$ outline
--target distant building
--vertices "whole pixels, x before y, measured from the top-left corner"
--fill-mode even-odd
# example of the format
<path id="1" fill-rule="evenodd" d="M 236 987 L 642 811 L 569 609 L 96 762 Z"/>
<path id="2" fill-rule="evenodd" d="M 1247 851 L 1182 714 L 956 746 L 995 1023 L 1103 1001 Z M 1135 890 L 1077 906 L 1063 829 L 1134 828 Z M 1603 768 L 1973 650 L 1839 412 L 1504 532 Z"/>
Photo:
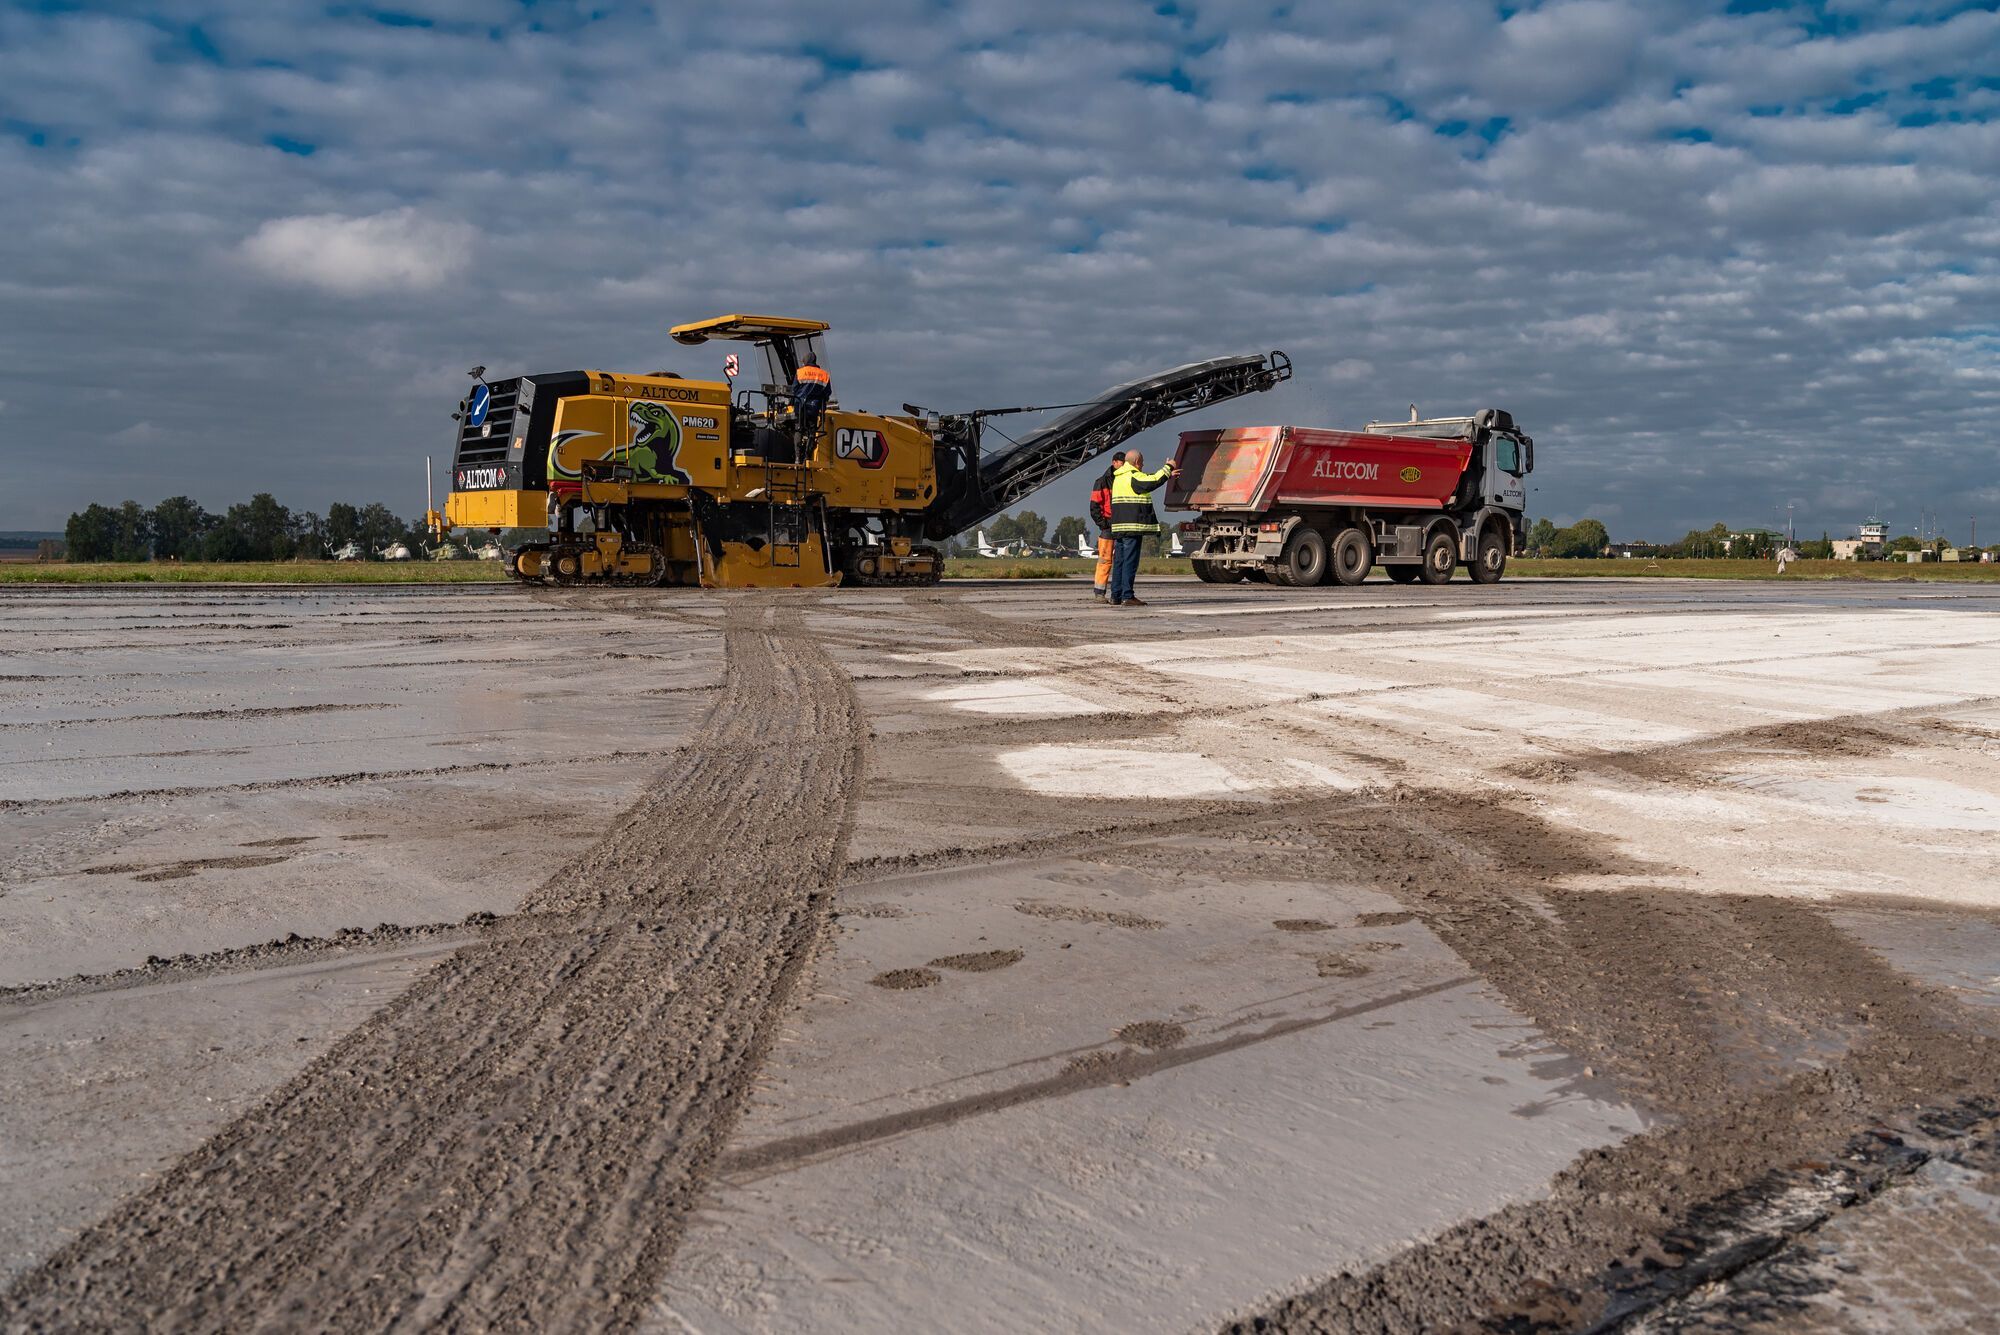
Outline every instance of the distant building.
<path id="1" fill-rule="evenodd" d="M 1855 560 L 1878 559 L 1884 556 L 1889 538 L 1887 522 L 1872 518 L 1860 524 L 1857 537 L 1833 541 L 1834 560 Z"/>
<path id="2" fill-rule="evenodd" d="M 1778 530 L 1763 528 L 1750 528 L 1745 530 L 1730 533 L 1724 543 L 1724 555 L 1734 555 L 1741 551 L 1753 552 L 1762 546 L 1773 550 L 1784 545 L 1784 534 Z"/>

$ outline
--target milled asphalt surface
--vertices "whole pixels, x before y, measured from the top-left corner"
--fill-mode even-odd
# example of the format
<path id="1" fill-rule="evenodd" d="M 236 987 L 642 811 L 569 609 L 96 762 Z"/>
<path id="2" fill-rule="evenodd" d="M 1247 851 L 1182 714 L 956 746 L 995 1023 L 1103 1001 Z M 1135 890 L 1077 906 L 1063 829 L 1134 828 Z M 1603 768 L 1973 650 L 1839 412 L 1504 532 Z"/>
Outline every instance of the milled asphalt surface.
<path id="1" fill-rule="evenodd" d="M 1591 582 L 1293 591 L 1154 581 L 1148 609 L 1092 608 L 1072 584 L 745 596 L 677 591 L 70 589 L 0 591 L 0 1102 L 0 1261 L 8 1329 L 171 1327 L 1101 1328 L 1104 1323 L 1258 1329 L 1585 1329 L 1611 1317 L 1675 1328 L 1938 1326 L 1979 1313 L 2000 1242 L 1993 1140 L 1999 1110 L 2000 588 Z M 1912 1279 L 1909 1237 L 1949 1238 Z"/>

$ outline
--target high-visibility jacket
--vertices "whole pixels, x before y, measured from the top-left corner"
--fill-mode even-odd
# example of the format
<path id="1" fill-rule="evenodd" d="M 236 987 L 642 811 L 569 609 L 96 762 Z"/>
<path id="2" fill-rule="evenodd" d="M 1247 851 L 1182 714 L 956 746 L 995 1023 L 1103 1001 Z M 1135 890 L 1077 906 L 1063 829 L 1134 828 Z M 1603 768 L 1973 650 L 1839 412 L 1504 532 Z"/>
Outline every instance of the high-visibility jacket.
<path id="1" fill-rule="evenodd" d="M 823 367 L 809 365 L 805 365 L 798 368 L 795 379 L 798 383 L 805 384 L 809 383 L 830 386 L 830 375 Z"/>
<path id="2" fill-rule="evenodd" d="M 1095 524 L 1102 534 L 1110 534 L 1112 523 L 1110 509 L 1114 467 L 1106 469 L 1093 484 L 1089 501 L 1089 513 L 1091 522 Z"/>
<path id="3" fill-rule="evenodd" d="M 1171 467 L 1164 465 L 1151 473 L 1142 473 L 1127 462 L 1114 469 L 1110 505 L 1113 536 L 1138 535 L 1158 532 L 1160 525 L 1149 494 L 1163 484 L 1169 475 Z"/>

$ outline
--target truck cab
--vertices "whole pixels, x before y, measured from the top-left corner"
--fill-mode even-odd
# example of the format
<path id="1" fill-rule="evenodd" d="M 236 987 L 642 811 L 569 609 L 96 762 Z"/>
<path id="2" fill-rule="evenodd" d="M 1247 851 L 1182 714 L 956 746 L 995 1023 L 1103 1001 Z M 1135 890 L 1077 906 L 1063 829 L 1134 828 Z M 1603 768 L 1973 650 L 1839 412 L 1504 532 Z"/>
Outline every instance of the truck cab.
<path id="1" fill-rule="evenodd" d="M 1533 440 L 1510 429 L 1489 431 L 1483 444 L 1482 499 L 1484 504 L 1518 514 L 1526 513 L 1525 476 L 1533 470 Z"/>

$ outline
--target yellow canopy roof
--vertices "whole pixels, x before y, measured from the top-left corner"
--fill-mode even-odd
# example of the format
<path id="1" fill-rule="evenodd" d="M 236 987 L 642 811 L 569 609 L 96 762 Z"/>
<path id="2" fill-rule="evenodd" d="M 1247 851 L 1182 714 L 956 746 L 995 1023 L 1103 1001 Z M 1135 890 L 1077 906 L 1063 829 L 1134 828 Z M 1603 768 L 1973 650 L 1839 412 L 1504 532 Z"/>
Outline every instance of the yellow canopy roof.
<path id="1" fill-rule="evenodd" d="M 761 341 L 776 337 L 823 332 L 831 327 L 825 322 L 795 318 L 740 314 L 732 314 L 673 327 L 670 332 L 674 339 L 684 344 L 695 345 L 713 339 Z"/>

